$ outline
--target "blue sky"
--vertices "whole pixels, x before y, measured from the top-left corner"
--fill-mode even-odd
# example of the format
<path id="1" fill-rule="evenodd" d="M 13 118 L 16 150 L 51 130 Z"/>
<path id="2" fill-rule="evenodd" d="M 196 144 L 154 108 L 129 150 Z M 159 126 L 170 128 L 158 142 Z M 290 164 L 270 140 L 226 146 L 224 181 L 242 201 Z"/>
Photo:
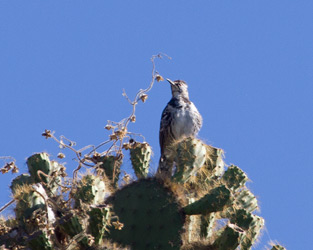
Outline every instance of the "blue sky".
<path id="1" fill-rule="evenodd" d="M 313 2 L 300 0 L 224 1 L 93 1 L 0 1 L 0 156 L 9 155 L 15 157 L 22 172 L 26 172 L 25 159 L 35 152 L 48 151 L 54 159 L 59 151 L 57 144 L 40 136 L 44 129 L 50 129 L 77 142 L 78 148 L 91 144 L 97 145 L 108 138 L 108 133 L 104 128 L 108 120 L 119 121 L 130 114 L 132 108 L 121 95 L 123 87 L 132 99 L 138 90 L 148 86 L 151 76 L 151 56 L 160 52 L 168 54 L 173 60 L 162 59 L 155 62 L 160 74 L 167 78 L 185 80 L 189 85 L 190 97 L 203 116 L 204 123 L 199 136 L 208 143 L 224 149 L 226 153 L 226 163 L 238 165 L 246 172 L 252 181 L 249 186 L 259 199 L 261 208 L 260 215 L 266 219 L 266 231 L 255 249 L 263 249 L 268 241 L 277 240 L 290 249 L 308 249 L 312 246 L 313 220 L 312 178 L 313 144 Z M 136 110 L 137 122 L 128 126 L 131 131 L 143 134 L 154 150 L 153 167 L 157 166 L 159 156 L 158 133 L 161 112 L 170 98 L 169 84 L 157 83 L 153 88 L 146 103 L 140 103 Z M 8 187 L 14 175 L 0 175 L 1 186 L 0 205 L 10 200 Z M 77 166 L 69 154 L 66 159 L 69 173 Z M 126 168 L 129 163 L 128 155 L 125 159 Z"/>

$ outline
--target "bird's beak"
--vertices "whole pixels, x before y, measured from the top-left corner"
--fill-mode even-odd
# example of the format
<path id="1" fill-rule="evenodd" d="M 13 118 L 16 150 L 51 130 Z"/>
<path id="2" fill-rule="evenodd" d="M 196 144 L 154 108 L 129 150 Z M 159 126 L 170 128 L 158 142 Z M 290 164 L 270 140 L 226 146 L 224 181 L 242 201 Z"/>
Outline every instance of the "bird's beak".
<path id="1" fill-rule="evenodd" d="M 171 85 L 175 85 L 175 83 L 171 80 L 167 78 L 166 79 Z"/>

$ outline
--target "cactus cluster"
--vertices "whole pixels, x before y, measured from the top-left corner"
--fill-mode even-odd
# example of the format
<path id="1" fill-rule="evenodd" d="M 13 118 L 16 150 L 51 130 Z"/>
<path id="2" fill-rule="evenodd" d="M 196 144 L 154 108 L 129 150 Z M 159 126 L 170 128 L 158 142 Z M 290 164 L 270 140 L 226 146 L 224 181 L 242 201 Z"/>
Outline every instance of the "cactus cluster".
<path id="1" fill-rule="evenodd" d="M 106 178 L 90 173 L 85 174 L 77 181 L 66 180 L 65 167 L 54 161 L 50 161 L 49 157 L 47 153 L 37 153 L 27 159 L 27 165 L 29 170 L 29 174 L 23 174 L 17 177 L 12 181 L 11 188 L 14 199 L 16 203 L 15 210 L 15 218 L 10 227 L 0 233 L 0 245 L 4 246 L 10 249 L 63 249 L 63 245 L 68 245 L 70 249 L 86 249 L 94 245 L 98 245 L 103 243 L 103 238 L 110 223 L 112 213 L 110 208 L 103 205 L 105 198 L 111 194 L 111 184 Z M 3 221 L 1 226 L 4 227 L 8 221 Z"/>
<path id="2" fill-rule="evenodd" d="M 254 213 L 258 208 L 257 199 L 246 186 L 247 176 L 239 167 L 233 165 L 225 167 L 222 150 L 210 146 L 195 138 L 187 138 L 172 145 L 169 151 L 169 163 L 173 169 L 172 176 L 163 176 L 159 173 L 148 176 L 152 151 L 148 143 L 132 142 L 122 147 L 130 152 L 130 158 L 137 180 L 122 184 L 120 176 L 123 156 L 120 152 L 116 155 L 101 155 L 96 153 L 90 158 L 95 172 L 87 172 L 78 179 L 66 178 L 65 167 L 61 164 L 50 160 L 47 153 L 37 153 L 27 159 L 29 174 L 22 174 L 12 181 L 11 188 L 15 203 L 15 219 L 0 220 L 0 245 L 5 249 L 128 249 L 136 250 L 153 249 L 181 249 L 185 250 L 198 249 L 229 250 L 239 248 L 245 250 L 251 249 L 257 239 L 264 224 L 264 219 Z M 272 249 L 285 249 L 276 244 Z"/>

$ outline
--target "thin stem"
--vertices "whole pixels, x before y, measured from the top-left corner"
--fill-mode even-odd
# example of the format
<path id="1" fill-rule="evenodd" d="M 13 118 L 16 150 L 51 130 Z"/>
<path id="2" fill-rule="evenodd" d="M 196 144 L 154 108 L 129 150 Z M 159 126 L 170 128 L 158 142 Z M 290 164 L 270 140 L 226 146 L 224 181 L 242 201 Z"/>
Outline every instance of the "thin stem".
<path id="1" fill-rule="evenodd" d="M 6 204 L 2 207 L 0 208 L 0 212 L 1 212 L 7 208 L 8 207 L 15 202 L 15 199 L 12 200 Z"/>

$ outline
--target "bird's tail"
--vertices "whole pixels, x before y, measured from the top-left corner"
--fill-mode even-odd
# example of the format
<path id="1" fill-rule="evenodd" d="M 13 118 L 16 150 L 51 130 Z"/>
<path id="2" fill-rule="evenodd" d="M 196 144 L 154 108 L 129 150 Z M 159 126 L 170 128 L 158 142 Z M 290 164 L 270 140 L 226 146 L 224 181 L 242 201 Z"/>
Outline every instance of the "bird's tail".
<path id="1" fill-rule="evenodd" d="M 159 162 L 159 164 L 157 173 L 162 176 L 170 178 L 172 175 L 173 167 L 174 163 L 173 161 L 165 157 L 167 156 L 161 155 Z"/>

